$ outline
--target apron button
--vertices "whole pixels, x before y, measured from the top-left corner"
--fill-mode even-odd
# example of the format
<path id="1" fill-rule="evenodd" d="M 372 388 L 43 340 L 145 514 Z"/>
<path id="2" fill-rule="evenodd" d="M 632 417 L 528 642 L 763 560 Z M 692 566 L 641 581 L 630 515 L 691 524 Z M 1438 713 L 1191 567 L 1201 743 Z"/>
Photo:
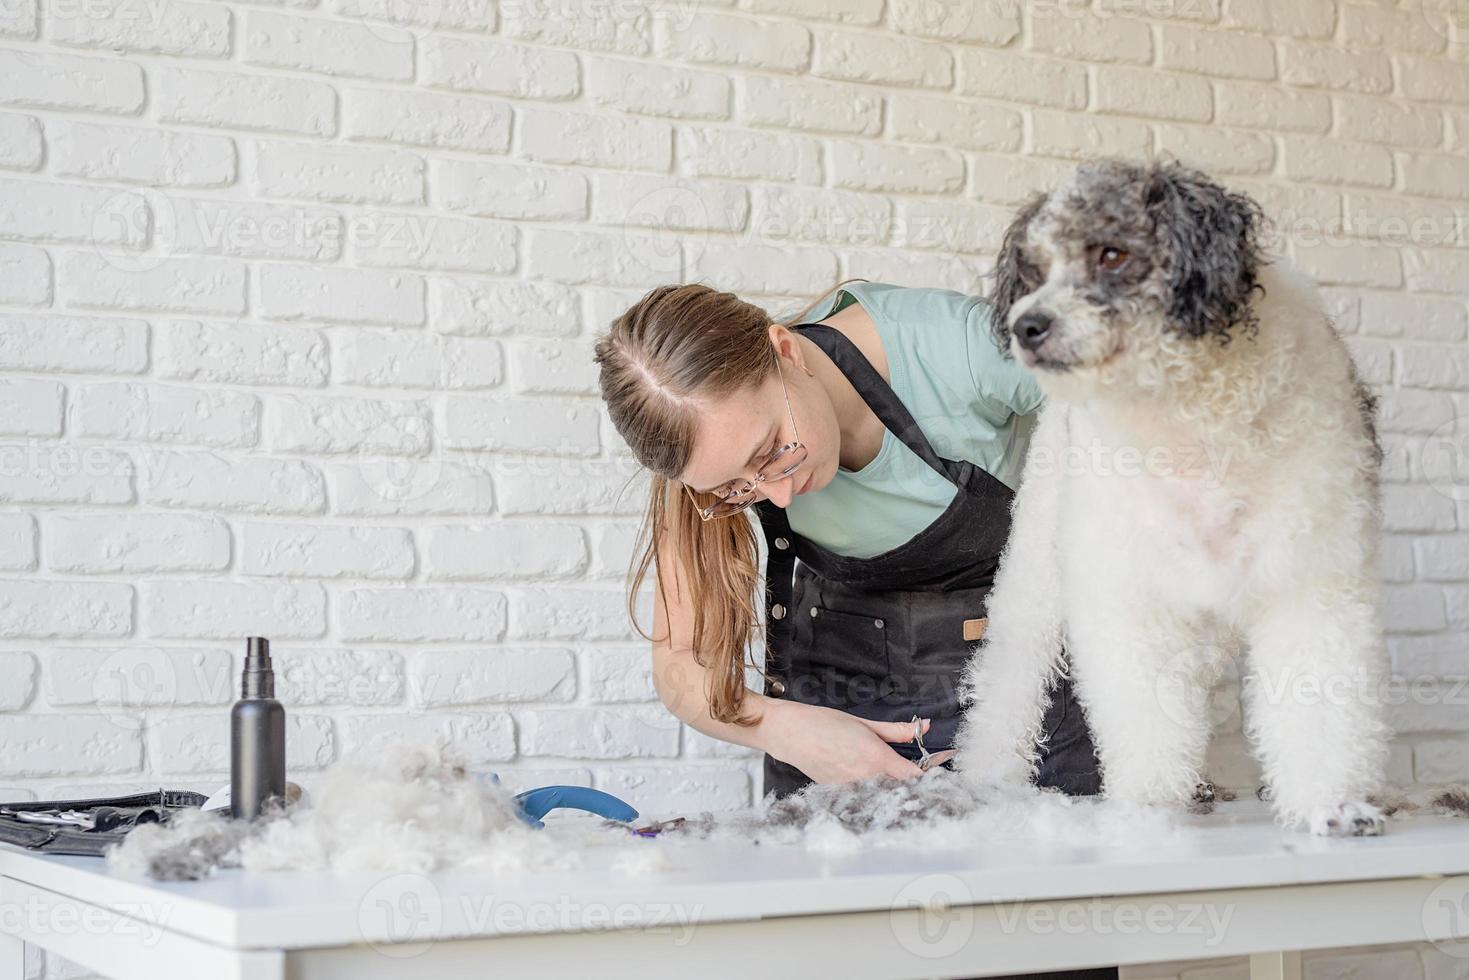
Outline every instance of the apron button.
<path id="1" fill-rule="evenodd" d="M 810 617 L 814 619 L 818 617 L 818 608 L 814 606 L 809 610 Z"/>
<path id="2" fill-rule="evenodd" d="M 885 624 L 883 619 L 875 619 L 872 624 L 878 629 L 883 629 Z"/>
<path id="3" fill-rule="evenodd" d="M 776 603 L 771 608 L 771 616 L 777 620 L 782 620 L 786 612 L 786 608 L 782 604 Z"/>
<path id="4" fill-rule="evenodd" d="M 777 537 L 774 541 L 775 547 L 779 550 L 787 550 L 789 547 L 789 541 L 784 537 Z"/>
<path id="5" fill-rule="evenodd" d="M 771 685 L 771 692 L 773 696 L 780 697 L 785 691 L 785 684 L 779 680 L 774 680 Z"/>

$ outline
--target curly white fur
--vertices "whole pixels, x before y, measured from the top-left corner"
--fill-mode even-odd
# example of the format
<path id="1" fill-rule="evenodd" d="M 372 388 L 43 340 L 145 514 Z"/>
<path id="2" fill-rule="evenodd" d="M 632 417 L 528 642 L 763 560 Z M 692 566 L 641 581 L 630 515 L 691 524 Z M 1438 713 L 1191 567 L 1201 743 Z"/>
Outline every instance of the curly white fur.
<path id="1" fill-rule="evenodd" d="M 1046 394 L 1014 507 L 1012 532 L 989 603 L 989 631 L 963 677 L 966 719 L 956 740 L 958 769 L 974 782 L 1020 783 L 1034 771 L 1047 685 L 1068 653 L 1076 692 L 1093 729 L 1108 798 L 1184 806 L 1196 791 L 1210 731 L 1206 701 L 1222 657 L 1248 649 L 1245 730 L 1260 757 L 1279 821 L 1325 834 L 1381 833 L 1384 817 L 1366 798 L 1381 789 L 1390 736 L 1381 697 L 1388 670 L 1378 613 L 1379 453 L 1348 351 L 1337 335 L 1314 285 L 1281 257 L 1261 266 L 1247 309 L 1259 329 L 1233 332 L 1226 343 L 1179 328 L 1169 269 L 1182 259 L 1161 244 L 1131 281 L 1099 281 L 1091 236 L 1132 235 L 1131 250 L 1149 249 L 1146 216 L 1091 221 L 1094 198 L 1082 178 L 1031 209 L 1013 230 L 1014 294 L 1003 310 L 1005 336 Z M 1032 309 L 1052 318 L 1051 335 L 1031 350 L 1011 328 Z M 1114 187 L 1149 186 L 1158 176 L 1127 171 Z"/>

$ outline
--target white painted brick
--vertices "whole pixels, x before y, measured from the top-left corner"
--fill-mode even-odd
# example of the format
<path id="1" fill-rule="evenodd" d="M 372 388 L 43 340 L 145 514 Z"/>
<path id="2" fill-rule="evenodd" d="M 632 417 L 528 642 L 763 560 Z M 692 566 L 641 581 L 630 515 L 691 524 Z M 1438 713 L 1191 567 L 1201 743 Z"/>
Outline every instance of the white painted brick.
<path id="1" fill-rule="evenodd" d="M 25 707 L 34 696 L 38 671 L 37 661 L 31 653 L 19 651 L 2 651 L 0 655 L 0 676 L 5 677 L 5 684 L 0 687 L 0 711 L 17 711 Z"/>
<path id="2" fill-rule="evenodd" d="M 786 294 L 817 294 L 837 279 L 836 255 L 824 249 L 812 248 L 795 252 L 783 246 L 762 244 L 726 244 L 720 241 L 710 241 L 686 257 L 690 281 L 720 282 L 723 289 Z"/>
<path id="3" fill-rule="evenodd" d="M 1393 177 L 1393 160 L 1391 152 L 1385 147 L 1363 143 L 1349 143 L 1339 140 L 1300 135 L 1286 135 L 1281 137 L 1285 175 L 1296 180 L 1384 188 L 1392 186 Z"/>
<path id="4" fill-rule="evenodd" d="M 938 143 L 958 148 L 1011 152 L 1020 150 L 1023 136 L 1022 114 L 1015 109 L 1003 105 L 894 91 L 888 100 L 891 135 L 904 140 L 927 143 Z"/>
<path id="5" fill-rule="evenodd" d="M 166 648 L 131 645 L 123 647 L 82 648 L 51 648 L 45 653 L 45 686 L 47 703 L 59 707 L 91 705 L 120 706 L 140 711 L 146 707 L 166 711 L 173 706 L 224 705 L 237 699 L 238 672 L 228 650 L 217 648 Z M 106 715 L 120 721 L 116 713 Z"/>
<path id="6" fill-rule="evenodd" d="M 1400 258 L 1397 250 L 1387 246 L 1338 242 L 1293 248 L 1293 256 L 1302 269 L 1322 284 L 1354 285 L 1387 288 L 1399 286 L 1403 280 Z"/>
<path id="7" fill-rule="evenodd" d="M 1469 536 L 1434 536 L 1415 539 L 1413 545 L 1417 567 L 1422 578 L 1431 581 L 1444 581 L 1449 582 L 1469 580 Z"/>
<path id="8" fill-rule="evenodd" d="M 230 54 L 231 13 L 226 5 L 185 0 L 151 0 L 146 4 L 125 0 L 87 0 L 86 4 L 66 0 L 48 0 L 46 18 L 48 38 L 60 44 L 138 51 L 147 53 L 222 58 Z"/>
<path id="9" fill-rule="evenodd" d="M 1160 27 L 1161 46 L 1159 52 L 1160 67 L 1228 78 L 1266 80 L 1276 78 L 1275 46 L 1270 40 L 1220 31 L 1166 24 Z"/>
<path id="10" fill-rule="evenodd" d="M 944 45 L 876 34 L 866 31 L 841 31 L 821 29 L 814 32 L 814 54 L 810 73 L 815 76 L 847 81 L 948 90 L 952 88 L 954 76 L 953 58 Z"/>
<path id="11" fill-rule="evenodd" d="M 335 0 L 330 7 L 339 15 L 355 19 L 373 28 L 373 21 L 384 21 L 394 24 L 434 29 L 461 29 L 473 31 L 489 31 L 495 29 L 495 15 L 491 0 L 436 0 L 432 3 L 420 3 L 413 0 Z M 284 0 L 298 6 L 315 7 L 319 0 Z M 411 31 L 412 36 L 424 36 L 425 31 Z"/>
<path id="12" fill-rule="evenodd" d="M 569 336 L 580 332 L 581 320 L 577 292 L 565 286 L 538 281 L 482 280 L 457 277 L 431 280 L 431 305 L 430 326 L 439 332 L 469 336 L 495 336 L 522 332 L 542 336 Z"/>
<path id="13" fill-rule="evenodd" d="M 408 683 L 414 707 L 430 708 L 457 705 L 526 702 L 570 702 L 576 693 L 575 663 L 571 650 L 559 648 L 532 648 L 512 649 L 498 648 L 471 650 L 428 650 L 414 653 L 408 660 Z"/>
<path id="14" fill-rule="evenodd" d="M 740 121 L 758 126 L 772 126 L 809 132 L 875 136 L 882 130 L 882 99 L 877 91 L 852 84 L 806 79 L 791 79 L 751 74 L 737 78 L 737 114 Z"/>
<path id="15" fill-rule="evenodd" d="M 412 79 L 414 53 L 411 33 L 382 25 L 367 26 L 266 11 L 248 11 L 245 16 L 243 61 L 260 66 L 292 69 L 340 76 L 405 81 Z"/>
<path id="16" fill-rule="evenodd" d="M 425 552 L 425 571 L 428 579 L 455 580 L 538 578 L 562 578 L 576 576 L 585 570 L 588 559 L 586 539 L 581 527 L 569 524 L 502 522 L 489 525 L 446 525 L 429 528 Z"/>
<path id="17" fill-rule="evenodd" d="M 584 652 L 582 656 L 588 679 L 588 695 L 593 701 L 602 703 L 653 702 L 658 698 L 652 679 L 650 655 L 646 646 L 628 649 L 600 645 Z"/>
<path id="18" fill-rule="evenodd" d="M 106 717 L 94 715 L 28 715 L 0 716 L 0 774 L 9 777 L 44 777 L 60 775 L 104 775 L 137 772 L 142 766 L 142 741 L 139 732 L 115 724 Z"/>
<path id="19" fill-rule="evenodd" d="M 1033 149 L 1040 154 L 1080 161 L 1098 155 L 1112 155 L 1139 158 L 1148 156 L 1152 140 L 1150 126 L 1140 121 L 1126 118 L 1088 115 L 1079 117 L 1049 109 L 1036 109 L 1031 111 Z"/>
<path id="20" fill-rule="evenodd" d="M 1392 373 L 1392 348 L 1390 344 L 1373 338 L 1349 336 L 1344 339 L 1351 353 L 1360 377 L 1371 386 L 1385 386 L 1391 383 Z"/>
<path id="21" fill-rule="evenodd" d="M 0 104 L 127 114 L 139 114 L 144 102 L 143 71 L 138 65 L 123 60 L 76 56 L 40 51 L 0 50 L 0 77 L 7 82 L 0 90 Z"/>
<path id="22" fill-rule="evenodd" d="M 13 443 L 0 445 L 0 503 L 27 503 L 125 504 L 134 502 L 133 478 L 134 466 L 129 456 L 100 446 L 48 445 L 33 441 L 22 444 Z"/>
<path id="23" fill-rule="evenodd" d="M 448 397 L 444 403 L 444 444 L 449 448 L 490 450 L 504 452 L 559 455 L 595 455 L 599 450 L 599 410 L 592 405 L 565 399 L 543 398 L 496 398 L 464 395 Z"/>
<path id="24" fill-rule="evenodd" d="M 343 383 L 375 387 L 413 387 L 457 390 L 487 388 L 500 384 L 504 376 L 503 359 L 499 341 L 468 339 L 423 332 L 352 330 L 334 341 L 336 380 Z"/>
<path id="25" fill-rule="evenodd" d="M 254 457 L 232 458 L 205 451 L 174 451 L 150 450 L 139 454 L 139 483 L 144 502 L 167 507 L 218 509 L 248 513 L 319 514 L 326 504 L 322 476 L 315 467 L 305 462 Z"/>
<path id="26" fill-rule="evenodd" d="M 1116 65 L 1103 65 L 1096 68 L 1096 106 L 1097 110 L 1184 121 L 1207 122 L 1213 113 L 1213 96 L 1209 81 L 1194 76 L 1161 72 L 1155 69 Z"/>
<path id="27" fill-rule="evenodd" d="M 231 391 L 119 382 L 74 385 L 71 392 L 70 429 L 74 434 L 90 438 L 166 442 L 226 447 L 255 446 L 259 433 L 259 401 L 255 396 Z"/>
<path id="28" fill-rule="evenodd" d="M 403 273 L 363 269 L 317 268 L 285 264 L 266 264 L 258 268 L 261 313 L 267 318 L 281 320 L 314 320 L 332 323 L 418 326 L 423 324 L 425 315 L 424 284 L 420 277 Z"/>
<path id="29" fill-rule="evenodd" d="M 337 210 L 313 205 L 260 202 L 241 200 L 212 200 L 171 196 L 163 206 L 156 234 L 162 248 L 171 253 L 194 253 L 259 258 L 334 261 L 342 255 L 344 221 Z"/>
<path id="30" fill-rule="evenodd" d="M 1421 54 L 1437 54 L 1443 52 L 1448 42 L 1447 33 L 1439 29 L 1433 12 L 1416 9 L 1395 10 L 1383 6 L 1354 3 L 1345 3 L 1341 7 L 1342 39 L 1349 47 L 1405 51 Z"/>
<path id="31" fill-rule="evenodd" d="M 1420 742 L 1413 746 L 1414 777 L 1418 782 L 1427 784 L 1462 783 L 1469 777 L 1469 739 L 1431 739 Z M 1469 704 L 1461 698 L 1459 704 L 1461 708 Z"/>
<path id="32" fill-rule="evenodd" d="M 208 714 L 171 715 L 149 725 L 147 736 L 149 755 L 160 772 L 185 774 L 228 773 L 230 766 L 230 731 L 228 721 L 215 712 Z M 332 718 L 306 715 L 288 711 L 286 717 L 286 770 L 290 773 L 323 769 L 334 761 L 336 756 L 334 722 Z"/>
<path id="33" fill-rule="evenodd" d="M 285 704 L 294 706 L 345 705 L 364 707 L 402 704 L 405 691 L 405 669 L 402 655 L 392 651 L 358 650 L 272 645 L 272 658 L 275 664 L 277 696 Z"/>
<path id="34" fill-rule="evenodd" d="M 525 270 L 531 277 L 580 284 L 599 282 L 631 287 L 653 276 L 674 276 L 682 264 L 681 249 L 671 248 L 666 238 L 660 234 L 626 228 L 612 232 L 533 227 L 527 235 Z M 686 245 L 695 250 L 708 241 L 700 236 Z"/>
<path id="35" fill-rule="evenodd" d="M 675 134 L 679 171 L 686 175 L 779 180 L 815 184 L 821 180 L 821 146 L 817 140 L 799 135 L 732 129 L 679 126 Z M 949 134 L 961 139 L 960 134 Z"/>
<path id="36" fill-rule="evenodd" d="M 1217 177 L 1229 174 L 1268 174 L 1273 170 L 1275 159 L 1275 144 L 1268 134 L 1223 129 L 1217 126 L 1208 127 L 1160 124 L 1155 127 L 1155 141 L 1159 151 L 1170 153 L 1185 164 L 1199 168 Z"/>
<path id="37" fill-rule="evenodd" d="M 1208 24 L 1218 23 L 1221 15 L 1221 0 L 1141 0 L 1099 0 L 1097 6 L 1099 11 L 1110 15 L 1137 18 L 1153 18 L 1189 21 Z"/>
<path id="38" fill-rule="evenodd" d="M 156 370 L 164 377 L 195 381 L 316 387 L 324 385 L 328 375 L 326 341 L 321 332 L 300 326 L 278 327 L 235 322 L 173 321 L 161 321 L 154 327 Z"/>
<path id="39" fill-rule="evenodd" d="M 38 0 L 12 0 L 5 6 L 0 8 L 0 36 L 28 39 L 37 38 L 39 31 Z M 27 946 L 27 958 L 30 959 L 32 952 L 39 953 L 39 951 Z M 32 974 L 29 967 L 33 964 L 27 962 L 27 978 Z"/>
<path id="40" fill-rule="evenodd" d="M 605 759 L 662 757 L 671 758 L 677 755 L 680 722 L 663 708 L 633 708 L 601 709 L 597 708 L 526 710 L 515 713 L 520 729 L 520 746 L 522 755 L 571 758 Z"/>
<path id="41" fill-rule="evenodd" d="M 43 158 L 43 141 L 41 121 L 35 117 L 18 113 L 0 112 L 0 169 L 11 169 L 25 171 L 40 169 Z"/>
<path id="42" fill-rule="evenodd" d="M 834 141 L 828 145 L 832 183 L 838 187 L 871 191 L 946 194 L 962 190 L 964 178 L 963 158 L 957 153 L 945 148 L 904 147 L 876 142 Z"/>
<path id="43" fill-rule="evenodd" d="M 1436 154 L 1417 152 L 1401 152 L 1396 155 L 1402 178 L 1402 188 L 1410 193 L 1438 197 L 1450 198 L 1460 201 L 1469 200 L 1469 167 L 1462 155 Z"/>
<path id="44" fill-rule="evenodd" d="M 461 219 L 435 215 L 409 215 L 375 212 L 356 217 L 353 230 L 354 256 L 361 265 L 438 270 L 454 270 L 477 273 L 509 273 L 515 270 L 518 230 L 514 225 L 475 219 Z"/>
<path id="45" fill-rule="evenodd" d="M 1325 134 L 1332 126 L 1332 108 L 1330 95 L 1314 91 L 1287 89 L 1274 85 L 1232 80 L 1216 80 L 1214 84 L 1217 121 L 1224 125 Z"/>
<path id="46" fill-rule="evenodd" d="M 339 397 L 281 395 L 271 399 L 267 406 L 265 431 L 272 450 L 295 453 L 326 454 L 367 452 L 421 456 L 430 446 L 433 427 L 430 407 L 427 402 Z"/>
<path id="47" fill-rule="evenodd" d="M 498 641 L 505 635 L 507 607 L 505 594 L 494 590 L 465 587 L 414 586 L 400 589 L 353 589 L 339 592 L 336 603 L 337 636 L 348 641 L 435 642 Z"/>
<path id="48" fill-rule="evenodd" d="M 1406 248 L 1402 250 L 1407 285 L 1410 290 L 1461 295 L 1463 282 L 1469 281 L 1469 252 L 1461 248 L 1455 249 Z"/>
<path id="49" fill-rule="evenodd" d="M 1469 714 L 1465 711 L 1463 688 L 1457 683 L 1449 683 L 1436 688 L 1412 687 L 1410 696 L 1389 699 L 1389 718 L 1395 732 L 1399 735 L 1433 732 L 1465 732 Z"/>
<path id="50" fill-rule="evenodd" d="M 1397 337 L 1409 333 L 1414 339 L 1447 341 L 1462 340 L 1469 331 L 1469 312 L 1461 302 L 1389 293 L 1363 292 L 1361 296 L 1362 331 L 1380 336 Z"/>
<path id="51" fill-rule="evenodd" d="M 812 32 L 803 25 L 789 21 L 757 20 L 744 15 L 725 14 L 706 10 L 695 10 L 687 18 L 676 20 L 666 17 L 654 18 L 654 51 L 660 58 L 791 73 L 804 72 L 812 63 Z"/>
<path id="52" fill-rule="evenodd" d="M 246 267 L 235 260 L 208 258 L 157 258 L 141 269 L 88 251 L 75 251 L 63 255 L 58 271 L 58 291 L 73 306 L 141 311 L 159 311 L 210 314 L 242 314 L 245 309 Z"/>
<path id="53" fill-rule="evenodd" d="M 587 178 L 576 172 L 550 168 L 436 158 L 433 162 L 429 184 L 432 203 L 459 212 L 487 217 L 557 220 L 580 220 L 586 218 L 588 207 Z"/>
<path id="54" fill-rule="evenodd" d="M 511 636 L 528 639 L 594 639 L 629 640 L 635 638 L 627 617 L 626 592 L 624 588 L 598 588 L 558 587 L 553 590 L 540 588 L 523 589 L 513 594 L 510 630 Z M 649 622 L 645 610 L 639 613 L 641 622 Z"/>
<path id="55" fill-rule="evenodd" d="M 519 153 L 527 159 L 541 162 L 660 172 L 669 172 L 672 162 L 672 130 L 667 122 L 527 107 L 520 111 Z"/>
<path id="56" fill-rule="evenodd" d="M 732 106 L 731 80 L 722 73 L 689 70 L 662 63 L 640 63 L 591 56 L 585 59 L 588 82 L 588 95 L 593 105 L 632 113 L 686 119 L 724 119 L 730 117 Z"/>
<path id="57" fill-rule="evenodd" d="M 393 89 L 352 89 L 342 92 L 344 135 L 353 140 L 395 142 L 427 147 L 449 148 L 497 154 L 507 153 L 510 145 L 511 110 L 509 105 L 484 99 Z"/>
<path id="58" fill-rule="evenodd" d="M 1060 108 L 1081 109 L 1087 105 L 1087 72 L 1084 66 L 1060 60 L 1015 52 L 961 49 L 957 54 L 958 93 Z"/>
<path id="59" fill-rule="evenodd" d="M 1469 387 L 1469 351 L 1441 344 L 1402 344 L 1397 347 L 1399 368 L 1399 383 L 1416 387 L 1462 390 Z"/>
<path id="60" fill-rule="evenodd" d="M 919 0 L 893 0 L 888 5 L 888 16 L 893 29 L 902 33 L 942 40 L 974 42 L 998 46 L 1008 45 L 1021 34 L 1021 4 L 1008 2 L 991 3 L 934 4 Z"/>
<path id="61" fill-rule="evenodd" d="M 598 770 L 597 784 L 599 788 L 631 803 L 642 812 L 670 812 L 692 810 L 711 810 L 720 811 L 750 806 L 751 797 L 751 780 L 748 771 L 738 768 L 707 766 L 682 766 L 680 767 L 618 767 Z"/>
<path id="62" fill-rule="evenodd" d="M 98 247 L 115 246 L 133 251 L 147 246 L 148 207 L 146 198 L 134 192 L 81 185 L 0 179 L 0 236 L 30 240 L 72 242 Z"/>
<path id="63" fill-rule="evenodd" d="M 0 569 L 29 571 L 37 568 L 37 548 L 35 519 L 31 515 L 23 513 L 0 513 Z"/>
<path id="64" fill-rule="evenodd" d="M 1398 67 L 1396 73 L 1402 93 L 1411 99 L 1436 102 L 1449 102 L 1459 104 L 1469 104 L 1469 64 L 1461 64 L 1440 59 L 1432 60 L 1399 55 L 1393 58 Z"/>
<path id="65" fill-rule="evenodd" d="M 60 435 L 62 430 L 63 388 L 59 383 L 39 380 L 13 379 L 0 379 L 0 435 L 17 436 L 55 437 Z"/>
<path id="66" fill-rule="evenodd" d="M 1038 157 L 1023 157 L 995 154 L 969 154 L 970 168 L 974 174 L 984 174 L 983 178 L 975 181 L 974 191 L 978 199 L 1011 208 L 1021 203 L 1035 191 L 1057 187 L 1075 172 L 1075 164 Z"/>
<path id="67" fill-rule="evenodd" d="M 416 566 L 412 533 L 404 528 L 356 526 L 258 523 L 246 522 L 237 526 L 241 541 L 240 569 L 243 574 L 321 578 L 373 578 L 401 579 L 411 577 Z"/>
<path id="68" fill-rule="evenodd" d="M 901 247 L 971 253 L 983 251 L 993 252 L 997 250 L 1005 230 L 1013 219 L 1013 213 L 993 206 L 943 200 L 912 199 L 899 201 L 891 244 Z"/>
<path id="69" fill-rule="evenodd" d="M 510 96 L 519 99 L 571 99 L 580 92 L 579 69 L 575 54 L 500 40 L 469 39 L 436 34 L 423 38 L 419 66 L 421 83 L 428 86 L 467 92 Z"/>
<path id="70" fill-rule="evenodd" d="M 658 5 L 638 0 L 617 4 L 558 4 L 522 3 L 497 5 L 503 20 L 503 32 L 508 36 L 554 46 L 644 56 L 649 54 L 653 17 Z M 682 20 L 690 15 L 690 7 L 677 8 L 674 15 Z"/>
<path id="71" fill-rule="evenodd" d="M 150 186 L 221 187 L 234 182 L 236 174 L 234 141 L 228 138 L 196 133 L 167 131 L 141 126 L 120 127 L 54 119 L 47 127 L 53 171 L 61 176 L 145 184 Z"/>
<path id="72" fill-rule="evenodd" d="M 599 368 L 594 361 L 589 347 L 579 343 L 547 342 L 528 340 L 512 344 L 510 351 L 512 385 L 517 392 L 554 394 L 597 395 Z"/>
<path id="73" fill-rule="evenodd" d="M 418 740 L 441 736 L 449 741 L 466 764 L 474 767 L 506 760 L 515 757 L 515 737 L 514 722 L 508 713 L 484 711 L 457 713 L 439 711 L 429 715 L 416 716 L 402 713 L 349 716 L 342 720 L 344 756 L 373 754 L 387 742 L 402 739 Z"/>
<path id="74" fill-rule="evenodd" d="M 1335 99 L 1338 134 L 1346 139 L 1388 143 L 1397 147 L 1412 146 L 1434 148 L 1442 143 L 1444 135 L 1443 114 L 1433 109 L 1393 100 L 1339 94 Z"/>
<path id="75" fill-rule="evenodd" d="M 160 120 L 167 122 L 195 123 L 213 127 L 295 133 L 318 136 L 333 136 L 337 128 L 337 103 L 335 90 L 328 84 L 296 78 L 263 74 L 230 73 L 160 67 L 153 72 L 156 107 Z"/>
<path id="76" fill-rule="evenodd" d="M 661 232 L 705 230 L 734 233 L 745 228 L 750 209 L 746 189 L 726 182 L 700 181 L 657 175 L 607 173 L 595 175 L 593 183 L 591 220 L 602 224 L 649 228 Z"/>
<path id="77" fill-rule="evenodd" d="M 152 579 L 141 583 L 139 601 L 144 636 L 157 637 L 234 639 L 252 635 L 287 638 L 312 638 L 324 635 L 326 627 L 326 596 L 321 586 L 309 583 L 260 583 L 202 579 Z"/>
<path id="78" fill-rule="evenodd" d="M 494 505 L 493 482 L 488 472 L 472 464 L 432 457 L 421 460 L 409 458 L 375 458 L 360 456 L 354 462 L 328 465 L 327 472 L 331 488 L 332 513 L 348 516 L 376 516 L 426 514 L 453 514 L 482 515 L 490 512 Z"/>
<path id="79" fill-rule="evenodd" d="M 45 581 L 12 579 L 0 581 L 0 637 L 109 637 L 126 636 L 131 632 L 133 587 L 121 584 L 65 581 Z"/>
<path id="80" fill-rule="evenodd" d="M 228 566 L 231 552 L 229 531 L 224 522 L 214 518 L 169 514 L 136 513 L 99 515 L 44 515 L 45 564 L 53 571 L 85 573 L 220 570 Z"/>
<path id="81" fill-rule="evenodd" d="M 281 141 L 255 141 L 252 152 L 256 189 L 263 195 L 342 203 L 415 204 L 424 202 L 424 162 L 418 154 L 399 150 Z"/>
<path id="82" fill-rule="evenodd" d="M 612 523 L 600 522 L 591 530 L 593 559 L 590 574 L 594 577 L 624 580 L 631 570 L 630 562 L 639 528 L 639 524 L 619 522 Z"/>
<path id="83" fill-rule="evenodd" d="M 1224 27 L 1266 34 L 1326 39 L 1332 36 L 1337 20 L 1337 4 L 1332 0 L 1294 0 L 1289 4 L 1274 3 L 1270 0 L 1229 0 L 1224 6 L 1221 23 Z"/>
<path id="84" fill-rule="evenodd" d="M 1455 415 L 1452 399 L 1447 393 L 1395 388 L 1379 392 L 1379 428 L 1385 431 L 1428 433 L 1438 429 Z"/>
<path id="85" fill-rule="evenodd" d="M 1392 92 L 1393 76 L 1390 62 L 1386 56 L 1378 53 L 1346 50 L 1334 45 L 1305 42 L 1283 42 L 1281 50 L 1281 79 L 1289 84 L 1375 94 Z"/>
<path id="86" fill-rule="evenodd" d="M 1072 60 L 1084 61 L 1149 63 L 1152 59 L 1153 45 L 1149 25 L 1141 20 L 1125 17 L 1100 16 L 1069 5 L 1055 4 L 1041 4 L 1033 10 L 1030 45 L 1033 50 Z"/>

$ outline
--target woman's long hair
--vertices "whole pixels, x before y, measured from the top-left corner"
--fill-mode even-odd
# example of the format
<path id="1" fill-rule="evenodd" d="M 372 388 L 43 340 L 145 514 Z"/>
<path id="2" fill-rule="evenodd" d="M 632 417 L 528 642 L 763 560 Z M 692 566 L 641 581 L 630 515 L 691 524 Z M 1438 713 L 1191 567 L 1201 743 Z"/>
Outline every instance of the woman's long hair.
<path id="1" fill-rule="evenodd" d="M 748 727 L 757 719 L 742 716 L 747 656 L 757 623 L 758 551 L 753 522 L 747 514 L 703 522 L 678 479 L 692 453 L 700 407 L 741 389 L 761 386 L 775 369 L 767 312 L 730 294 L 699 283 L 656 287 L 617 318 L 596 342 L 594 359 L 600 367 L 600 390 L 613 424 L 640 463 L 652 473 L 650 497 L 633 555 L 628 602 L 629 614 L 640 636 L 657 641 L 636 622 L 635 599 L 669 532 L 689 591 L 684 604 L 693 611 L 692 654 L 699 665 L 712 669 L 711 717 Z M 786 323 L 799 324 L 831 289 Z M 657 585 L 667 607 L 665 569 L 657 568 Z"/>

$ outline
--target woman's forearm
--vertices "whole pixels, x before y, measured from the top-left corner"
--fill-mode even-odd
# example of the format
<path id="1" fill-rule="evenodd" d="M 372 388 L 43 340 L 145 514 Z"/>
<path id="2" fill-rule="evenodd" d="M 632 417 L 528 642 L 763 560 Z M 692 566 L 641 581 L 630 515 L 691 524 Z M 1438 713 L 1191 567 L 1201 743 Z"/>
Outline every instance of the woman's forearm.
<path id="1" fill-rule="evenodd" d="M 715 720 L 710 713 L 710 668 L 699 665 L 690 650 L 676 650 L 659 644 L 653 650 L 653 681 L 660 699 L 670 712 L 686 724 L 710 737 L 767 752 L 767 741 L 772 727 L 772 716 L 779 713 L 784 704 L 781 700 L 747 688 L 740 710 L 742 714 L 756 718 L 756 724 L 745 726 Z"/>

